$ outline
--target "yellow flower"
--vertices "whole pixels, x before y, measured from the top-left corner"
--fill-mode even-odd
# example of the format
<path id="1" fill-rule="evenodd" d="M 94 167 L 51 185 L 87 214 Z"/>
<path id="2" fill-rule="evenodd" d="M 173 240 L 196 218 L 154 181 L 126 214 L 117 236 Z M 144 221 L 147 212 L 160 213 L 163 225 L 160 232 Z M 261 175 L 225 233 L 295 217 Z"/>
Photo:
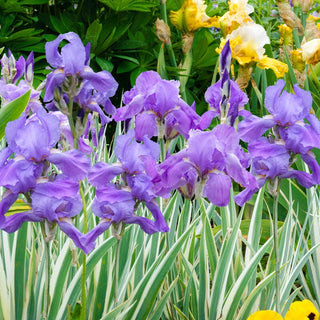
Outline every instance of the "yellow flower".
<path id="1" fill-rule="evenodd" d="M 249 317 L 247 320 L 283 320 L 282 316 L 277 313 L 277 312 L 269 310 L 264 310 L 266 311 L 258 311 L 251 315 Z"/>
<path id="2" fill-rule="evenodd" d="M 270 43 L 270 40 L 264 28 L 260 25 L 253 23 L 249 23 L 241 26 L 235 30 L 229 35 L 221 41 L 220 47 L 217 51 L 220 53 L 226 41 L 229 40 L 232 56 L 232 57 L 236 59 L 241 66 L 248 68 L 257 62 L 259 68 L 266 69 L 271 68 L 275 73 L 277 77 L 283 77 L 284 73 L 288 71 L 288 66 L 284 63 L 274 59 L 268 57 L 264 55 L 265 52 L 264 45 Z"/>
<path id="3" fill-rule="evenodd" d="M 312 64 L 313 65 L 319 62 L 320 60 L 320 39 L 315 39 L 308 41 L 301 46 L 302 52 L 302 57 L 304 61 L 308 64 Z"/>
<path id="4" fill-rule="evenodd" d="M 248 4 L 248 0 L 232 0 L 228 2 L 229 6 L 229 11 L 224 14 L 220 19 L 220 25 L 221 31 L 224 37 L 229 34 L 243 24 L 253 22 L 249 15 L 254 10 L 252 6 Z"/>
<path id="5" fill-rule="evenodd" d="M 229 11 L 224 14 L 220 19 L 220 25 L 221 31 L 224 37 L 231 33 L 232 31 L 236 29 L 240 26 L 245 23 L 249 23 L 253 22 L 253 21 L 249 15 L 250 14 L 254 11 L 253 7 L 247 3 L 249 1 L 245 0 L 232 0 L 228 2 L 229 7 Z"/>
<path id="6" fill-rule="evenodd" d="M 258 61 L 257 66 L 262 69 L 272 69 L 277 77 L 277 78 L 284 77 L 285 73 L 288 72 L 288 66 L 287 64 L 275 59 L 271 58 L 270 58 L 267 56 L 263 56 L 263 58 Z"/>
<path id="7" fill-rule="evenodd" d="M 292 303 L 289 310 L 285 316 L 284 320 L 319 320 L 319 314 L 317 310 L 313 304 L 310 300 L 304 300 L 302 301 L 297 301 Z M 258 311 L 249 316 L 248 320 L 283 320 L 282 316 L 276 312 L 269 310 L 263 311 Z"/>
<path id="8" fill-rule="evenodd" d="M 303 60 L 302 53 L 302 49 L 298 49 L 290 51 L 290 55 L 292 63 L 293 68 L 299 71 L 299 72 L 303 72 L 305 69 L 305 61 Z"/>
<path id="9" fill-rule="evenodd" d="M 230 45 L 233 58 L 235 58 L 239 63 L 241 65 L 251 64 L 258 61 L 262 58 L 265 51 L 264 45 L 271 42 L 264 28 L 260 25 L 253 23 L 247 23 L 249 24 L 244 24 L 235 30 L 225 38 L 230 41 Z"/>
<path id="10" fill-rule="evenodd" d="M 185 34 L 190 33 L 194 33 L 198 29 L 202 27 L 219 27 L 219 17 L 211 17 L 207 16 L 206 11 L 207 6 L 203 0 L 186 0 L 178 11 L 171 11 L 169 16 L 172 23 L 175 27 Z"/>
<path id="11" fill-rule="evenodd" d="M 281 24 L 283 25 L 279 25 L 279 32 L 281 37 L 280 42 L 280 44 L 285 45 L 293 46 L 292 45 L 293 43 L 292 28 L 291 28 L 285 24 Z"/>
<path id="12" fill-rule="evenodd" d="M 319 318 L 319 314 L 317 310 L 313 304 L 310 300 L 304 300 L 302 301 L 297 301 L 292 303 L 284 319 L 285 320 L 318 320 Z"/>

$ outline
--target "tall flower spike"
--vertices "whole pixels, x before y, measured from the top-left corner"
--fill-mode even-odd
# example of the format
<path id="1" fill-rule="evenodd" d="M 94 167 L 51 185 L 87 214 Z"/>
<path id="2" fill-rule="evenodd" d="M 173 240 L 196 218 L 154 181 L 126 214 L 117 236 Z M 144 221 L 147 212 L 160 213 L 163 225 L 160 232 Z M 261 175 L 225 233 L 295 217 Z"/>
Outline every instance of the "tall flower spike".
<path id="1" fill-rule="evenodd" d="M 219 116 L 221 123 L 226 123 L 232 126 L 234 125 L 235 121 L 239 114 L 243 116 L 247 114 L 243 106 L 249 101 L 246 95 L 235 82 L 230 79 L 229 72 L 230 72 L 232 56 L 229 39 L 225 44 L 221 52 L 219 60 L 219 66 L 220 80 L 208 88 L 205 94 L 205 99 L 209 106 L 209 111 L 205 112 L 201 117 L 201 128 L 207 128 L 210 124 L 213 118 Z"/>
<path id="2" fill-rule="evenodd" d="M 230 45 L 230 43 L 231 42 L 227 41 L 224 46 L 220 54 L 219 61 L 219 70 L 220 76 L 221 78 L 225 70 L 227 70 L 228 74 L 230 72 L 232 56 Z"/>

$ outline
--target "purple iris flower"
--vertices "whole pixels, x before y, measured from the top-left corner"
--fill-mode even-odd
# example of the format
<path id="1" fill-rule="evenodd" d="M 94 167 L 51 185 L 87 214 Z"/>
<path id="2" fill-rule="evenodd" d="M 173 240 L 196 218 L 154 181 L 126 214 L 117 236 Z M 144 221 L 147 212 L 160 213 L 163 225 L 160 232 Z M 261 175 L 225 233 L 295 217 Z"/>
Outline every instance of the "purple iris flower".
<path id="1" fill-rule="evenodd" d="M 73 240 L 76 246 L 80 248 L 86 253 L 90 252 L 94 247 L 94 243 L 85 242 L 81 239 L 85 236 L 73 225 L 72 218 L 79 214 L 82 208 L 82 204 L 79 192 L 79 186 L 78 182 L 69 179 L 63 175 L 59 175 L 52 181 L 43 178 L 39 180 L 30 197 L 32 203 L 28 203 L 31 209 L 8 216 L 4 215 L 13 203 L 18 199 L 18 195 L 9 190 L 6 191 L 0 203 L 0 225 L 1 229 L 11 233 L 19 229 L 24 222 L 37 222 L 46 221 L 52 229 L 56 224 L 69 237 Z"/>
<path id="2" fill-rule="evenodd" d="M 197 198 L 202 195 L 206 197 L 214 204 L 218 206 L 226 206 L 229 202 L 230 194 L 230 190 L 233 180 L 245 187 L 250 185 L 257 186 L 254 176 L 245 169 L 249 166 L 250 157 L 240 148 L 238 134 L 234 128 L 225 124 L 220 124 L 211 131 L 203 132 L 199 130 L 194 130 L 190 132 L 190 136 L 187 148 L 167 158 L 164 162 L 159 165 L 159 173 L 161 177 L 161 183 L 159 183 L 157 192 L 160 194 L 166 194 L 171 190 L 177 188 L 186 196 L 190 198 L 194 196 Z"/>
<path id="3" fill-rule="evenodd" d="M 272 129 L 273 140 L 277 143 L 283 144 L 292 159 L 296 154 L 300 154 L 302 159 L 308 164 L 313 173 L 314 184 L 320 184 L 320 168 L 312 151 L 313 148 L 320 148 L 320 122 L 314 115 L 310 113 L 312 102 L 312 98 L 310 92 L 305 91 L 294 84 L 294 94 L 283 91 L 285 84 L 284 80 L 280 79 L 275 85 L 267 88 L 265 98 L 265 105 L 270 114 L 261 118 L 251 115 L 239 123 L 238 128 L 241 139 L 252 144 L 263 135 L 268 129 Z M 303 185 L 309 185 L 309 181 L 298 181 Z"/>
<path id="4" fill-rule="evenodd" d="M 0 94 L 2 101 L 2 106 L 16 99 L 31 89 L 31 96 L 25 111 L 28 114 L 31 109 L 34 113 L 38 108 L 43 108 L 40 99 L 40 91 L 36 90 L 32 87 L 33 79 L 33 75 L 34 59 L 33 52 L 30 53 L 26 61 L 22 56 L 16 61 L 9 50 L 9 58 L 5 55 L 1 58 L 2 72 L 1 70 L 2 77 L 0 81 Z M 21 78 L 24 74 L 24 79 Z"/>
<path id="5" fill-rule="evenodd" d="M 90 159 L 79 151 L 74 149 L 63 152 L 54 148 L 60 139 L 59 120 L 55 115 L 49 114 L 43 109 L 39 109 L 29 118 L 23 113 L 19 119 L 8 123 L 5 130 L 8 147 L 1 150 L 0 155 L 0 185 L 6 188 L 0 204 L 0 228 L 8 232 L 14 232 L 26 221 L 38 222 L 43 221 L 53 227 L 57 225 L 74 241 L 76 245 L 87 253 L 93 249 L 94 245 L 86 242 L 86 246 L 83 246 L 81 238 L 83 235 L 73 225 L 71 219 L 81 211 L 82 203 L 79 194 L 79 180 L 86 178 L 90 165 Z M 30 207 L 30 210 L 8 216 L 6 214 L 12 204 L 20 197 L 24 197 Z M 51 163 L 61 170 L 63 174 L 57 174 L 55 169 L 51 172 Z"/>
<path id="6" fill-rule="evenodd" d="M 46 44 L 46 53 L 47 61 L 54 70 L 47 76 L 47 80 L 44 98 L 44 102 L 51 102 L 55 97 L 55 91 L 60 95 L 67 94 L 69 99 L 74 99 L 84 111 L 91 110 L 99 113 L 103 125 L 111 120 L 106 117 L 101 108 L 101 105 L 107 113 L 112 114 L 115 112 L 115 108 L 112 104 L 109 98 L 113 96 L 117 90 L 118 84 L 109 72 L 103 71 L 96 73 L 89 67 L 90 53 L 90 43 L 84 46 L 79 36 L 72 32 L 59 35 L 56 39 Z M 59 47 L 64 40 L 68 42 L 60 50 Z"/>
<path id="7" fill-rule="evenodd" d="M 92 167 L 89 173 L 89 180 L 91 184 L 97 187 L 96 196 L 93 205 L 92 210 L 100 219 L 100 223 L 85 236 L 90 243 L 113 224 L 117 224 L 121 222 L 128 224 L 138 224 L 144 232 L 151 234 L 157 232 L 168 232 L 168 227 L 158 206 L 156 199 L 157 196 L 154 190 L 153 174 L 156 173 L 156 161 L 158 160 L 160 153 L 159 145 L 145 137 L 143 139 L 143 143 L 138 143 L 134 138 L 135 134 L 132 129 L 126 134 L 117 138 L 115 153 L 120 163 L 112 164 L 99 162 Z M 154 221 L 136 214 L 142 201 L 154 217 Z M 118 177 L 117 181 L 114 180 Z"/>
<path id="8" fill-rule="evenodd" d="M 230 86 L 230 95 L 225 103 L 229 103 L 227 114 L 227 123 L 233 126 L 236 119 L 239 115 L 245 117 L 251 114 L 246 110 L 244 108 L 245 105 L 249 100 L 247 96 L 239 87 L 235 81 L 229 79 L 228 81 Z M 210 124 L 213 118 L 218 117 L 221 119 L 221 110 L 222 92 L 221 87 L 224 79 L 220 79 L 219 81 L 209 87 L 205 93 L 205 99 L 209 106 L 209 110 L 202 115 L 201 123 L 203 127 L 208 127 Z"/>
<path id="9" fill-rule="evenodd" d="M 156 136 L 162 138 L 164 135 L 167 140 L 176 137 L 179 133 L 188 139 L 190 129 L 195 129 L 199 127 L 201 118 L 195 111 L 194 106 L 191 107 L 182 100 L 179 96 L 179 82 L 174 80 L 163 80 L 158 73 L 153 71 L 148 71 L 140 74 L 137 79 L 135 85 L 131 90 L 124 93 L 123 97 L 124 107 L 118 109 L 116 113 L 113 117 L 115 121 L 122 121 L 135 118 L 135 129 L 136 139 L 141 141 L 145 135 L 149 138 Z"/>
<path id="10" fill-rule="evenodd" d="M 308 188 L 314 185 L 313 175 L 308 173 L 291 168 L 292 162 L 290 154 L 282 141 L 278 141 L 271 143 L 266 137 L 262 137 L 252 142 L 248 146 L 249 153 L 252 158 L 252 172 L 256 177 L 258 186 L 250 185 L 237 195 L 235 198 L 237 202 L 241 206 L 252 197 L 252 195 L 268 181 L 269 183 L 268 187 L 271 194 L 276 194 L 277 190 L 274 190 L 273 183 L 278 178 L 282 179 L 293 178 L 297 180 L 304 187 Z M 275 188 L 278 186 L 275 183 Z"/>
<path id="11" fill-rule="evenodd" d="M 44 109 L 39 109 L 34 115 L 27 119 L 24 112 L 19 119 L 8 123 L 5 131 L 8 147 L 0 151 L 0 185 L 5 187 L 15 193 L 25 193 L 36 186 L 36 182 L 44 170 L 48 168 L 49 163 L 55 164 L 65 175 L 74 180 L 81 180 L 86 177 L 90 164 L 90 159 L 77 150 L 71 150 L 63 152 L 54 148 L 60 137 L 59 122 L 58 118 L 51 114 L 46 113 Z M 9 158 L 14 153 L 14 157 Z"/>

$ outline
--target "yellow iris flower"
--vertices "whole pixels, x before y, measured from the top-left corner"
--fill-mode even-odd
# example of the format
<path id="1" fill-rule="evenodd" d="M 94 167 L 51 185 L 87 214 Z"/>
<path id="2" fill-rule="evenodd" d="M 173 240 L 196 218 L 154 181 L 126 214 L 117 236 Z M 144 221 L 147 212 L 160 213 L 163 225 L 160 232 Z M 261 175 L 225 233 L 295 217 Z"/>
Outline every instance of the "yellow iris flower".
<path id="1" fill-rule="evenodd" d="M 304 72 L 305 68 L 305 61 L 303 60 L 302 53 L 302 49 L 298 49 L 290 51 L 290 55 L 292 63 L 293 68 L 297 70 L 301 73 Z"/>
<path id="2" fill-rule="evenodd" d="M 254 11 L 253 6 L 249 5 L 247 0 L 232 0 L 228 2 L 229 7 L 229 11 L 224 14 L 219 20 L 220 24 L 221 31 L 224 37 L 226 36 L 243 24 L 245 23 L 249 23 L 253 22 L 253 21 L 249 15 L 250 14 Z"/>
<path id="3" fill-rule="evenodd" d="M 302 57 L 304 61 L 308 64 L 312 64 L 313 65 L 317 64 L 320 60 L 320 39 L 315 39 L 308 41 L 301 46 L 302 52 Z"/>
<path id="4" fill-rule="evenodd" d="M 290 46 L 294 45 L 293 44 L 293 32 L 292 28 L 291 28 L 285 24 L 281 24 L 283 25 L 279 25 L 279 32 L 281 37 L 280 42 L 281 45 Z"/>
<path id="5" fill-rule="evenodd" d="M 284 63 L 275 59 L 270 58 L 263 54 L 265 53 L 264 45 L 270 43 L 270 40 L 264 28 L 260 25 L 253 23 L 249 23 L 241 26 L 235 30 L 229 35 L 221 41 L 220 47 L 217 51 L 220 53 L 222 51 L 223 47 L 227 40 L 229 40 L 231 50 L 233 58 L 237 60 L 240 65 L 246 68 L 250 68 L 255 62 L 259 68 L 266 69 L 270 68 L 274 71 L 277 77 L 283 77 L 286 72 L 288 72 L 288 66 Z"/>
<path id="6" fill-rule="evenodd" d="M 207 6 L 203 0 L 186 0 L 178 11 L 171 11 L 169 16 L 172 23 L 175 27 L 185 34 L 193 33 L 198 29 L 202 27 L 219 27 L 219 17 L 211 17 L 207 16 L 206 11 Z"/>
<path id="7" fill-rule="evenodd" d="M 301 301 L 297 301 L 292 303 L 287 313 L 284 318 L 284 320 L 319 320 L 319 313 L 313 304 L 310 300 L 305 300 Z M 277 312 L 269 310 L 263 311 L 258 311 L 251 315 L 249 317 L 247 320 L 283 320 L 282 316 L 277 313 Z"/>

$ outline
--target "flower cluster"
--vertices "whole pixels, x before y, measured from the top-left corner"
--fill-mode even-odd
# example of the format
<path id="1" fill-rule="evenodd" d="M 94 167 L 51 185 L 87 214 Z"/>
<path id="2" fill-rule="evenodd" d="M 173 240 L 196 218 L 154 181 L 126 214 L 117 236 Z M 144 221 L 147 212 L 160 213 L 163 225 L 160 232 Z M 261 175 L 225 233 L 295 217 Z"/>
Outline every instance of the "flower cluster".
<path id="1" fill-rule="evenodd" d="M 9 146 L 0 151 L 0 185 L 7 188 L 0 203 L 0 228 L 8 232 L 13 232 L 20 228 L 23 222 L 28 221 L 38 222 L 44 221 L 46 225 L 51 225 L 46 229 L 53 230 L 56 224 L 81 248 L 86 252 L 91 251 L 93 247 L 83 247 L 80 241 L 82 233 L 76 229 L 72 222 L 72 218 L 81 212 L 82 206 L 79 191 L 79 180 L 84 179 L 90 166 L 90 159 L 79 151 L 74 149 L 64 152 L 54 148 L 60 138 L 59 121 L 54 115 L 49 114 L 44 109 L 40 109 L 28 119 L 24 113 L 19 119 L 8 123 L 6 130 L 6 139 Z M 21 196 L 31 209 L 11 215 L 5 215 L 11 205 Z M 52 170 L 52 165 L 56 166 L 61 173 Z"/>
<path id="2" fill-rule="evenodd" d="M 86 239 L 89 243 L 94 242 L 97 237 L 112 225 L 118 225 L 122 223 L 129 224 L 138 224 L 145 233 L 152 234 L 156 232 L 166 232 L 169 230 L 157 203 L 157 195 L 155 191 L 155 185 L 153 181 L 153 176 L 156 169 L 156 163 L 160 154 L 160 149 L 158 144 L 145 137 L 141 143 L 137 142 L 134 138 L 134 131 L 130 130 L 126 135 L 119 136 L 116 141 L 115 154 L 119 162 L 114 164 L 110 164 L 103 162 L 96 163 L 89 171 L 89 182 L 97 188 L 92 210 L 100 219 L 99 224 L 86 235 Z M 153 220 L 137 215 L 138 208 L 143 204 L 149 209 L 155 219 Z"/>
<path id="3" fill-rule="evenodd" d="M 280 178 L 295 178 L 304 188 L 320 183 L 320 168 L 312 152 L 312 148 L 319 148 L 320 123 L 314 115 L 310 114 L 312 99 L 310 94 L 295 86 L 295 95 L 284 91 L 284 80 L 279 80 L 276 85 L 267 88 L 265 104 L 270 115 L 260 118 L 243 109 L 249 98 L 230 77 L 232 51 L 235 47 L 231 38 L 225 44 L 220 56 L 220 80 L 208 88 L 205 97 L 210 109 L 201 116 L 196 113 L 194 104 L 190 107 L 179 95 L 179 81 L 162 79 L 159 74 L 153 71 L 144 72 L 138 76 L 135 86 L 123 95 L 124 106 L 116 110 L 110 100 L 117 88 L 117 84 L 111 74 L 105 71 L 96 73 L 89 67 L 90 45 L 84 46 L 77 35 L 71 32 L 60 36 L 46 45 L 47 60 L 53 69 L 47 76 L 44 100 L 48 109 L 55 110 L 48 113 L 42 108 L 31 108 L 33 115 L 23 113 L 19 119 L 8 123 L 6 130 L 7 147 L 0 151 L 0 185 L 6 189 L 0 204 L 0 228 L 8 232 L 14 232 L 26 221 L 43 222 L 48 232 L 48 238 L 52 238 L 57 225 L 86 253 L 92 250 L 97 237 L 111 226 L 121 230 L 125 224 L 138 224 L 145 233 L 168 232 L 168 227 L 158 205 L 158 197 L 168 197 L 175 188 L 188 199 L 206 197 L 217 206 L 227 206 L 230 199 L 230 190 L 234 182 L 239 184 L 245 189 L 233 198 L 242 207 L 266 181 L 273 182 Z M 98 162 L 92 166 L 90 158 L 93 150 L 85 141 L 90 137 L 97 147 L 99 134 L 94 125 L 94 114 L 99 114 L 101 126 L 105 126 L 112 119 L 116 121 L 131 121 L 134 128 L 116 138 L 115 149 L 116 163 Z M 73 224 L 73 218 L 81 213 L 83 204 L 80 196 L 79 181 L 86 179 L 97 190 L 91 210 L 99 219 L 99 223 L 86 234 L 82 234 Z M 26 62 L 21 58 L 16 62 L 11 54 L 2 59 L 2 82 L 15 86 L 24 72 L 27 83 L 32 84 L 33 59 L 30 55 Z M 163 161 L 159 163 L 160 147 L 156 140 L 169 143 L 179 135 L 186 140 L 186 147 L 179 150 L 161 150 Z M 10 215 L 7 210 L 19 199 L 23 199 L 28 204 L 28 210 Z M 295 170 L 294 165 L 296 154 L 308 165 L 312 173 Z M 214 117 L 220 118 L 220 124 L 205 132 Z M 248 143 L 248 153 L 241 148 L 240 139 Z M 140 212 L 150 212 L 153 218 L 141 216 Z M 263 135 L 270 128 L 273 132 L 267 137 Z M 241 31 L 241 26 L 230 33 Z M 238 3 L 244 8 L 245 3 Z M 243 118 L 238 124 L 239 116 Z"/>
<path id="4" fill-rule="evenodd" d="M 225 124 L 220 124 L 210 131 L 191 130 L 188 142 L 188 147 L 168 158 L 159 166 L 161 178 L 160 194 L 165 194 L 172 189 L 178 189 L 188 198 L 204 196 L 208 198 L 212 203 L 218 206 L 225 206 L 229 203 L 230 195 L 230 189 L 232 185 L 232 179 L 244 186 L 257 186 L 255 178 L 246 169 L 249 165 L 250 160 L 248 154 L 245 154 L 239 144 L 239 136 L 234 128 Z"/>
<path id="5" fill-rule="evenodd" d="M 252 168 L 253 172 L 257 177 L 258 184 L 262 187 L 266 180 L 273 180 L 276 178 L 295 178 L 303 186 L 307 188 L 320 183 L 320 168 L 311 149 L 320 147 L 319 137 L 320 131 L 320 122 L 314 115 L 310 113 L 312 102 L 312 98 L 310 93 L 301 89 L 296 84 L 294 87 L 294 94 L 283 91 L 285 84 L 284 80 L 278 80 L 277 84 L 266 89 L 265 102 L 265 106 L 271 114 L 260 118 L 254 115 L 249 116 L 239 123 L 238 128 L 241 139 L 249 143 L 248 150 L 252 158 Z M 301 159 L 308 165 L 312 172 L 311 174 L 294 169 L 295 155 L 300 155 Z M 267 138 L 263 134 L 269 129 L 273 129 Z M 253 188 L 248 188 L 247 192 L 252 194 L 257 190 Z"/>
<path id="6" fill-rule="evenodd" d="M 179 134 L 183 135 L 187 140 L 190 129 L 196 129 L 199 127 L 201 120 L 200 116 L 196 113 L 194 106 L 191 107 L 179 97 L 179 81 L 173 80 L 165 80 L 160 78 L 159 74 L 153 71 L 147 71 L 138 76 L 135 86 L 131 90 L 124 93 L 123 97 L 124 107 L 118 109 L 113 118 L 116 121 L 130 120 L 135 119 L 135 135 L 137 140 L 143 140 L 144 135 L 150 138 L 157 136 L 162 140 L 163 136 L 166 140 L 170 140 L 174 138 Z"/>

